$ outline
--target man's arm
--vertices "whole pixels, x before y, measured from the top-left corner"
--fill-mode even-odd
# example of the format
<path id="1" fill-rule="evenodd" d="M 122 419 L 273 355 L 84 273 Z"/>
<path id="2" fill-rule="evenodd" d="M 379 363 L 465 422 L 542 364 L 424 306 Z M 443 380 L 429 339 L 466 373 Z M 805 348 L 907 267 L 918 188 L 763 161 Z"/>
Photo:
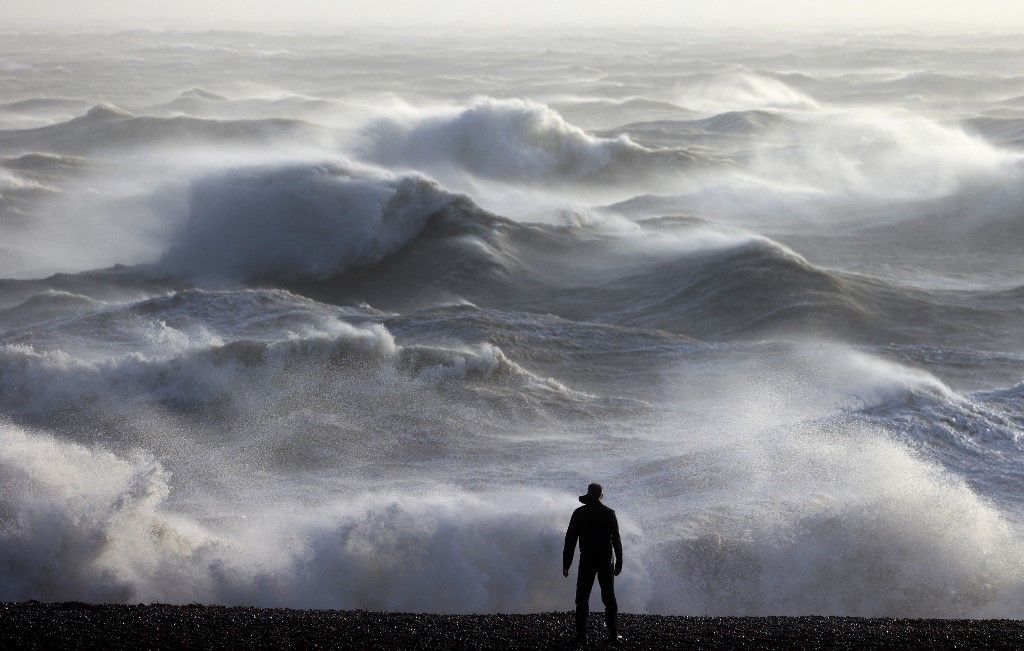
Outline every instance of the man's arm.
<path id="1" fill-rule="evenodd" d="M 566 532 L 563 553 L 563 575 L 567 576 L 572 563 L 579 534 L 578 520 L 576 512 L 574 512 Z"/>
<path id="2" fill-rule="evenodd" d="M 614 573 L 617 577 L 621 573 L 623 561 L 623 556 L 622 547 L 617 520 L 614 511 L 611 516 L 612 528 L 612 543 L 615 556 L 615 562 Z"/>

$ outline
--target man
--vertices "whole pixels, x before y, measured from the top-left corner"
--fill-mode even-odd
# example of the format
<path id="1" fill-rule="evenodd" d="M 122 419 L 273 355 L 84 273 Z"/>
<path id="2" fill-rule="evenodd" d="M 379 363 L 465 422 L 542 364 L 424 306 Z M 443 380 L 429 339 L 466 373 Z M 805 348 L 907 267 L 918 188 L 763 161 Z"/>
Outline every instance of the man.
<path id="1" fill-rule="evenodd" d="M 604 492 L 600 484 L 593 483 L 588 486 L 587 494 L 579 497 L 584 506 L 577 508 L 572 515 L 566 534 L 563 556 L 563 576 L 568 577 L 578 539 L 580 550 L 576 596 L 576 621 L 577 641 L 583 644 L 586 640 L 586 624 L 589 612 L 589 600 L 595 577 L 599 583 L 605 610 L 607 630 L 612 643 L 619 639 L 616 627 L 617 604 L 614 592 L 614 576 L 618 576 L 622 569 L 622 547 L 615 512 L 600 502 Z M 614 550 L 614 571 L 612 568 Z"/>

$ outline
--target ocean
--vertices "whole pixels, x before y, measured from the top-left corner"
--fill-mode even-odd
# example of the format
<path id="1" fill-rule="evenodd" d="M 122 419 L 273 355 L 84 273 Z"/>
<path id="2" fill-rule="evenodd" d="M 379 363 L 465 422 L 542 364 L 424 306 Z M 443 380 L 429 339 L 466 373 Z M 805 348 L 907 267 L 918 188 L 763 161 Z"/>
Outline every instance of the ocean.
<path id="1" fill-rule="evenodd" d="M 1024 42 L 1018 33 L 648 30 L 353 30 L 81 33 L 9 30 L 0 35 L 0 600 L 203 603 L 424 612 L 532 612 L 570 609 L 574 585 L 559 572 L 564 529 L 586 483 L 600 481 L 622 527 L 625 563 L 617 585 L 621 610 L 665 614 L 1019 617 L 1024 598 Z"/>

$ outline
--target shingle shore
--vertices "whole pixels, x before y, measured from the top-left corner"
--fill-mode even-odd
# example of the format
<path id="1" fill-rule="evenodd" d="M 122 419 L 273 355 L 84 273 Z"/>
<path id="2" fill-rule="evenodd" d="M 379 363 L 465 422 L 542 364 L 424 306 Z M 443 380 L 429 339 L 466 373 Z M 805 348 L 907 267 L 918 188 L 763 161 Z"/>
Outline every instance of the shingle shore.
<path id="1" fill-rule="evenodd" d="M 0 604 L 0 648 L 25 649 L 66 648 L 151 649 L 306 648 L 373 649 L 572 649 L 572 613 L 551 613 L 516 615 L 437 615 L 351 611 L 301 610 L 211 606 L 46 604 L 29 602 Z M 827 617 L 684 617 L 622 614 L 620 628 L 624 639 L 618 648 L 637 649 L 699 648 L 704 649 L 800 649 L 939 648 L 943 649 L 1024 648 L 1024 620 L 924 620 Z M 591 647 L 605 647 L 600 613 L 591 615 Z"/>

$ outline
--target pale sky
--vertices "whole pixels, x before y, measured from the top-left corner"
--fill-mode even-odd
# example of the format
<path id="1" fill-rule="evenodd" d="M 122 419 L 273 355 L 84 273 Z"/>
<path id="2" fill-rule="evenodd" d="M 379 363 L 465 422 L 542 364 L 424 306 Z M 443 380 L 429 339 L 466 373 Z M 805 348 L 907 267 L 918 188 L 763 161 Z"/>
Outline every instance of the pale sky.
<path id="1" fill-rule="evenodd" d="M 20 25 L 81 22 L 83 26 L 107 23 L 122 26 L 184 25 L 206 27 L 255 22 L 313 23 L 318 25 L 379 23 L 390 24 L 428 23 L 517 24 L 552 24 L 569 23 L 685 25 L 771 25 L 809 27 L 838 27 L 854 25 L 879 28 L 975 26 L 1011 27 L 1024 25 L 1024 0 L 432 0 L 0 0 L 0 22 Z"/>

